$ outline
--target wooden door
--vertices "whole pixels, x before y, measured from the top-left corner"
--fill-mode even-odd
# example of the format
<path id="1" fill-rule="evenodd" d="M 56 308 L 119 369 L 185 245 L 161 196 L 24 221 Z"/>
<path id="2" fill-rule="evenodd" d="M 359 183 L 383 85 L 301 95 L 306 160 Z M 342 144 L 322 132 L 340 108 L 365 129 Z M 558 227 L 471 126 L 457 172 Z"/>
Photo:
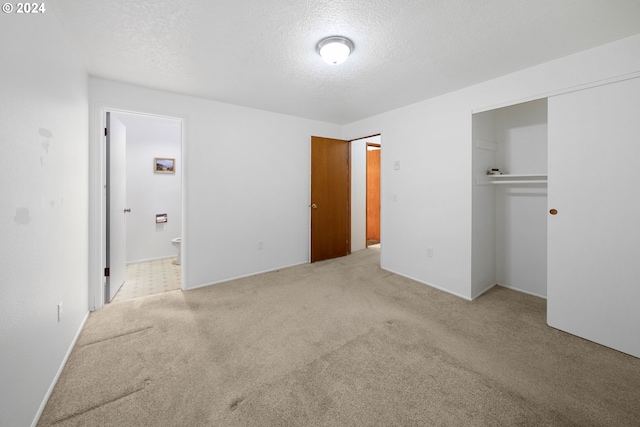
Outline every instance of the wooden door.
<path id="1" fill-rule="evenodd" d="M 640 357 L 640 221 L 640 214 L 638 161 L 640 157 L 640 79 L 635 78 L 549 98 L 548 199 L 548 246 L 547 319 L 548 325 L 635 356 Z"/>
<path id="2" fill-rule="evenodd" d="M 367 245 L 376 244 L 380 242 L 380 150 L 379 145 L 367 145 L 366 167 L 366 233 Z"/>
<path id="3" fill-rule="evenodd" d="M 348 141 L 317 137 L 312 137 L 311 144 L 311 262 L 334 258 L 347 255 L 350 251 L 350 182 L 349 153 L 350 149 Z"/>

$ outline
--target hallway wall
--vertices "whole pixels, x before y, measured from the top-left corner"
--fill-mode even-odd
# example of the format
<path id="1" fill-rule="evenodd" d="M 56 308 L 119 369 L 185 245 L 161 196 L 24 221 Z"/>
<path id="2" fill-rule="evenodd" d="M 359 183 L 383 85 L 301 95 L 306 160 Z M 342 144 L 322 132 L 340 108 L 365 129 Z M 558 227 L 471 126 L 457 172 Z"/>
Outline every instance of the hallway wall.
<path id="1" fill-rule="evenodd" d="M 51 13 L 32 15 L 3 14 L 0 18 L 0 56 L 2 63 L 0 70 L 0 144 L 2 151 L 0 158 L 0 188 L 3 200 L 0 204 L 0 234 L 2 241 L 0 248 L 0 311 L 3 315 L 0 325 L 0 426 L 29 426 L 37 416 L 88 313 L 87 267 L 88 261 L 88 143 L 88 100 L 87 77 L 83 67 L 73 53 L 71 43 Z M 62 301 L 63 317 L 58 322 L 58 305 Z"/>

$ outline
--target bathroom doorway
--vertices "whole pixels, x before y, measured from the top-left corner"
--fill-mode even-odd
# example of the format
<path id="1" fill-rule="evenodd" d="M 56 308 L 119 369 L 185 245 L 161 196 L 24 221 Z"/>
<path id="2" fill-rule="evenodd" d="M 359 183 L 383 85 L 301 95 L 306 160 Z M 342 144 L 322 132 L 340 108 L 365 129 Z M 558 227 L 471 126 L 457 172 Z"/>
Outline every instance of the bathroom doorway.
<path id="1" fill-rule="evenodd" d="M 112 127 L 107 138 L 107 224 L 106 247 L 108 274 L 105 292 L 105 303 L 140 297 L 180 289 L 181 285 L 182 183 L 182 120 L 120 111 L 108 111 L 104 122 Z M 117 137 L 124 138 L 125 155 L 114 156 L 109 143 L 115 146 L 114 141 Z M 123 200 L 123 206 L 114 208 L 112 200 Z M 123 223 L 123 230 L 113 227 L 114 223 Z M 112 185 L 121 181 L 125 185 Z"/>

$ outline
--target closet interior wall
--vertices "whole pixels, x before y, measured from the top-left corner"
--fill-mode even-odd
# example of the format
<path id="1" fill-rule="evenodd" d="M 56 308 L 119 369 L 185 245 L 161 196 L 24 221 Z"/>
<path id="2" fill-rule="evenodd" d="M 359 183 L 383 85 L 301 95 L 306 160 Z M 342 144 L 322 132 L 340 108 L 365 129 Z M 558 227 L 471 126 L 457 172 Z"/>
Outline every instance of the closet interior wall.
<path id="1" fill-rule="evenodd" d="M 546 298 L 547 264 L 547 190 L 546 185 L 547 163 L 547 99 L 543 99 L 479 113 L 473 115 L 473 209 L 472 284 L 474 297 L 496 284 L 538 296 Z M 499 168 L 503 174 L 515 176 L 495 178 L 486 175 L 489 168 Z"/>

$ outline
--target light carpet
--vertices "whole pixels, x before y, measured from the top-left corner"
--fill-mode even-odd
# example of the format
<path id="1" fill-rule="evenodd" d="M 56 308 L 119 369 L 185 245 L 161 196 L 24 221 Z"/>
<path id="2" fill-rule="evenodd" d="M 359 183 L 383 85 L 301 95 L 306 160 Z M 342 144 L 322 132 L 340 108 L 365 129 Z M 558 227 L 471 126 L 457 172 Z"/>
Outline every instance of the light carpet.
<path id="1" fill-rule="evenodd" d="M 472 303 L 378 268 L 379 249 L 366 249 L 338 259 L 293 267 L 187 292 L 178 291 L 114 303 L 90 315 L 38 425 L 71 426 L 638 426 L 640 422 L 640 360 L 546 326 L 545 300 L 496 286 Z"/>

